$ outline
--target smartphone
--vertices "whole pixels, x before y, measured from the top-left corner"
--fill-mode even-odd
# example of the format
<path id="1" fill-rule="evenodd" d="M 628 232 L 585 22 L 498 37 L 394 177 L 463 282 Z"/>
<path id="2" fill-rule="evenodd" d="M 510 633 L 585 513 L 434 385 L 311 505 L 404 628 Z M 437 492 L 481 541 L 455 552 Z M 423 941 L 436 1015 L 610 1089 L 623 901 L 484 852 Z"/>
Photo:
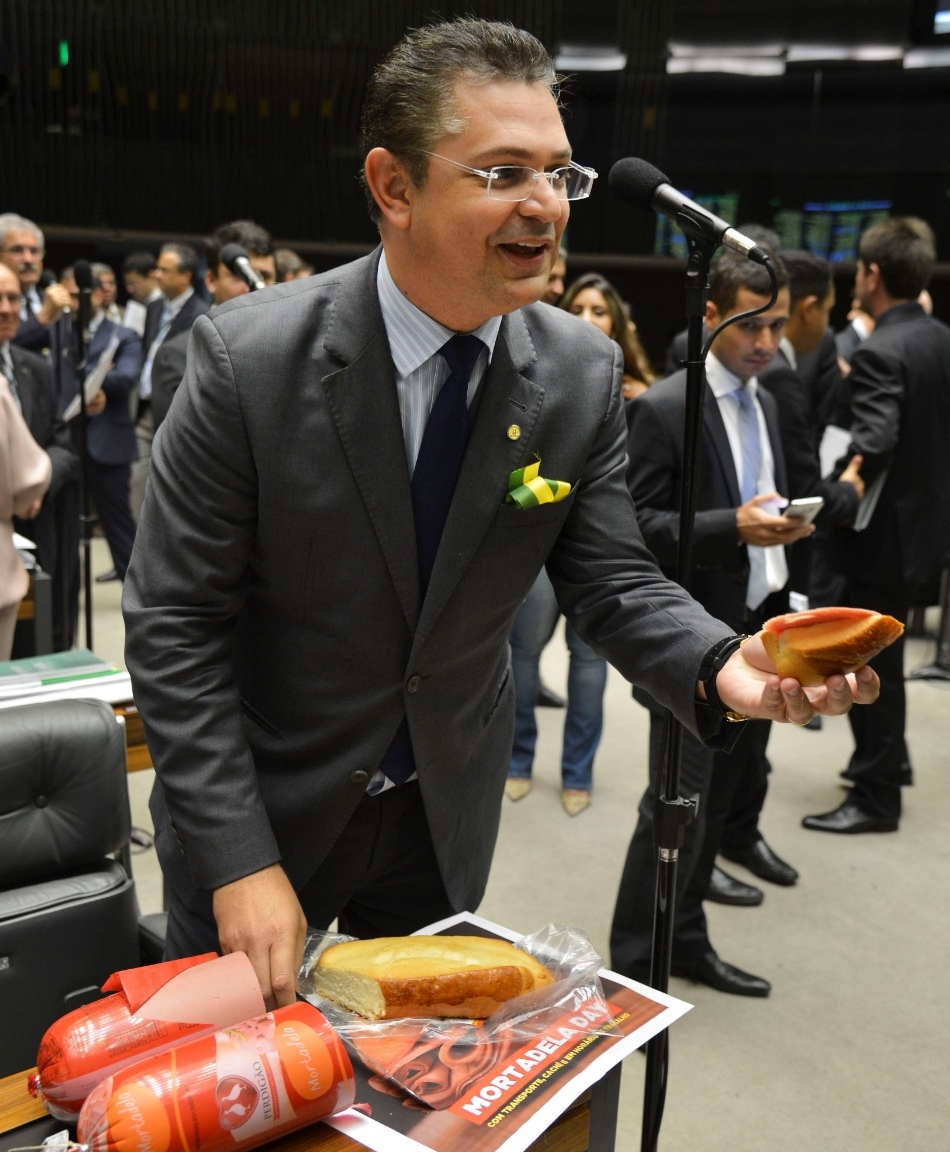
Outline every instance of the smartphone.
<path id="1" fill-rule="evenodd" d="M 807 497 L 792 500 L 783 511 L 784 516 L 791 517 L 806 523 L 811 523 L 822 509 L 824 502 L 823 497 Z"/>

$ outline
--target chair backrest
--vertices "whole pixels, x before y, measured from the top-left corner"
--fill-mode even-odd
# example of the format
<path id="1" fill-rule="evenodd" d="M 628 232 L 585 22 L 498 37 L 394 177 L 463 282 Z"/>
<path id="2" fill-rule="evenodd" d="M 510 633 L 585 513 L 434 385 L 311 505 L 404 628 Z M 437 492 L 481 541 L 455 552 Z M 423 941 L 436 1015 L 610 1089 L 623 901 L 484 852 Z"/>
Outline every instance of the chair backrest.
<path id="1" fill-rule="evenodd" d="M 128 866 L 131 820 L 126 769 L 125 734 L 110 705 L 94 700 L 65 700 L 0 709 L 0 1077 L 36 1064 L 38 1047 L 45 1031 L 63 1014 L 99 997 L 101 987 L 111 973 L 140 964 L 137 897 Z"/>
<path id="2" fill-rule="evenodd" d="M 0 889 L 90 863 L 127 847 L 131 829 L 126 770 L 125 735 L 110 705 L 96 700 L 60 700 L 0 709 Z"/>

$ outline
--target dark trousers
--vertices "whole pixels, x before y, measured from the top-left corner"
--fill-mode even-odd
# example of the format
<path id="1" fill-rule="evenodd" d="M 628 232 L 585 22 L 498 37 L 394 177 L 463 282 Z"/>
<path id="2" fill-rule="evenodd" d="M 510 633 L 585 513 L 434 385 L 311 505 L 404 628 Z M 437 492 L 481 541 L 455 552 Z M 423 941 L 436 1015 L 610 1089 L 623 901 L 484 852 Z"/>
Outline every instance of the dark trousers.
<path id="1" fill-rule="evenodd" d="M 853 782 L 851 797 L 863 811 L 890 819 L 899 819 L 901 812 L 900 772 L 907 755 L 905 744 L 906 704 L 904 673 L 904 636 L 878 654 L 871 664 L 881 680 L 880 697 L 871 707 L 853 707 L 848 716 L 856 746 L 847 769 L 848 776 Z M 889 615 L 906 623 L 910 610 L 909 598 L 903 590 L 884 586 L 863 585 L 853 581 L 848 585 L 845 603 L 853 607 L 866 608 Z"/>
<path id="2" fill-rule="evenodd" d="M 335 918 L 340 932 L 361 938 L 408 934 L 458 911 L 451 906 L 438 868 L 418 784 L 413 782 L 372 797 L 365 796 L 315 875 L 297 892 L 309 926 L 325 930 Z M 178 865 L 165 871 L 170 890 L 165 959 L 173 959 L 221 949 L 212 912 L 212 893 L 191 888 L 185 861 L 178 853 Z"/>
<path id="3" fill-rule="evenodd" d="M 700 794 L 698 818 L 686 829 L 678 860 L 672 957 L 678 968 L 688 971 L 711 949 L 703 904 L 727 817 L 732 809 L 737 789 L 744 786 L 751 797 L 757 782 L 765 780 L 765 754 L 771 726 L 766 720 L 745 722 L 741 737 L 731 752 L 712 752 L 686 731 L 683 735 L 680 795 Z M 611 928 L 611 967 L 620 973 L 645 982 L 649 975 L 652 944 L 657 863 L 657 851 L 653 841 L 654 813 L 662 772 L 665 716 L 651 710 L 650 739 L 650 783 L 640 803 L 638 822 L 626 856 Z"/>
<path id="4" fill-rule="evenodd" d="M 106 464 L 89 460 L 90 485 L 92 497 L 101 527 L 108 543 L 114 566 L 120 577 L 124 579 L 128 566 L 135 537 L 136 526 L 131 513 L 130 492 L 131 463 Z"/>

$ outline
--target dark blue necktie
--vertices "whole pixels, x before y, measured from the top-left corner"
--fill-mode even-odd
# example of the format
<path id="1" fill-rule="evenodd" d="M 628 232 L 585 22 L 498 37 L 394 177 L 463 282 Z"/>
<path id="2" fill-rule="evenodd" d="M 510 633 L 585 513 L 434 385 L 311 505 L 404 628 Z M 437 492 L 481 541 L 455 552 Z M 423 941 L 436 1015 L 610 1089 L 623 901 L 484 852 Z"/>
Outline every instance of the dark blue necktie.
<path id="1" fill-rule="evenodd" d="M 476 336 L 457 333 L 438 351 L 449 366 L 449 375 L 441 387 L 428 418 L 411 481 L 420 580 L 423 598 L 430 579 L 467 444 L 470 428 L 467 400 L 468 386 L 475 364 L 484 345 Z M 407 718 L 404 717 L 380 766 L 384 774 L 397 785 L 405 783 L 416 771 Z"/>
<path id="2" fill-rule="evenodd" d="M 474 366 L 484 345 L 476 336 L 459 334 L 452 337 L 439 351 L 450 371 L 437 396 L 428 419 L 414 469 L 411 484 L 421 586 L 424 594 L 430 578 L 467 444 L 470 427 L 467 400 L 468 386 Z"/>

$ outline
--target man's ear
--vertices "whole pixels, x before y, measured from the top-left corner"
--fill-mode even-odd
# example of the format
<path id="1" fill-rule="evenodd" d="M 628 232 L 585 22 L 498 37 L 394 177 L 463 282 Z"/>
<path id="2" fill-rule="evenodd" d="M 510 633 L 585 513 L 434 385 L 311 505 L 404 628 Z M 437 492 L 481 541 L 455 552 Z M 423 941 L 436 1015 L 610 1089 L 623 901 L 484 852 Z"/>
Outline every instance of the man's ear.
<path id="1" fill-rule="evenodd" d="M 793 306 L 793 312 L 799 313 L 799 316 L 803 317 L 812 310 L 820 306 L 822 302 L 817 295 L 809 295 L 799 299 Z"/>
<path id="2" fill-rule="evenodd" d="M 883 283 L 881 275 L 880 266 L 875 263 L 865 264 L 865 280 L 867 289 L 872 292 L 876 291 Z"/>
<path id="3" fill-rule="evenodd" d="M 408 228 L 411 220 L 411 190 L 414 186 L 405 168 L 392 152 L 384 148 L 378 147 L 371 150 L 366 157 L 364 168 L 367 184 L 383 216 L 392 226 L 402 229 Z"/>
<path id="4" fill-rule="evenodd" d="M 712 301 L 707 299 L 706 303 L 705 318 L 706 327 L 711 331 L 717 327 L 721 320 L 717 306 Z"/>

